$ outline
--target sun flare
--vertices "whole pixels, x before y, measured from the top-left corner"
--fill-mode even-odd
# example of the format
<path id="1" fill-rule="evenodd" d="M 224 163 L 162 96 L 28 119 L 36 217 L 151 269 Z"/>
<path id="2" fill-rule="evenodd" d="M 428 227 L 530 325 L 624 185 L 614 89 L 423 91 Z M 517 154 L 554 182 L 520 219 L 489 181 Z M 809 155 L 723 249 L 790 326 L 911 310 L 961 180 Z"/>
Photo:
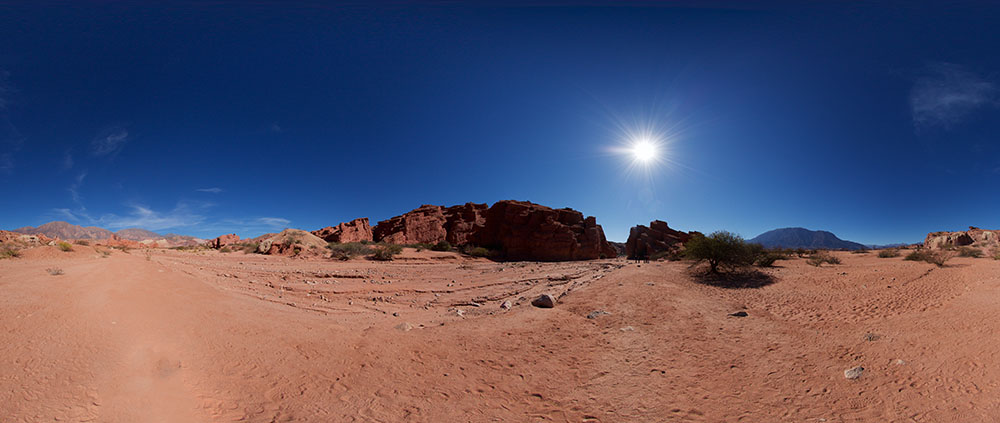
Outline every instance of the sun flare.
<path id="1" fill-rule="evenodd" d="M 658 149 L 655 143 L 645 139 L 643 139 L 635 142 L 632 146 L 632 154 L 634 159 L 638 162 L 645 163 L 649 163 L 657 159 L 658 153 Z"/>

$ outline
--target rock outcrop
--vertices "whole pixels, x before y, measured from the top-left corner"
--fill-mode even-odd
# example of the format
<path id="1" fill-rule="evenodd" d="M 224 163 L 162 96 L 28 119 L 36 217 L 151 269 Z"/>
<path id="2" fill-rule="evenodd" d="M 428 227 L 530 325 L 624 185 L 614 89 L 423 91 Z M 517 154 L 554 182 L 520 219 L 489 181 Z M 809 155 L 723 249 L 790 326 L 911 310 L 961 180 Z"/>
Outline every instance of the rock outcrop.
<path id="1" fill-rule="evenodd" d="M 654 220 L 649 226 L 639 225 L 632 227 L 625 248 L 625 254 L 630 259 L 648 258 L 657 253 L 679 250 L 684 243 L 691 239 L 692 234 L 679 231 L 669 228 L 668 223 L 658 220 Z"/>
<path id="2" fill-rule="evenodd" d="M 296 229 L 287 229 L 268 238 L 260 239 L 256 252 L 263 254 L 292 256 L 307 255 L 322 255 L 326 250 L 327 242 L 309 232 Z"/>
<path id="3" fill-rule="evenodd" d="M 140 248 L 154 248 L 158 246 L 154 242 L 152 245 L 146 244 L 136 241 L 125 239 L 115 234 L 111 234 L 109 238 L 100 241 L 100 245 L 101 244 L 111 247 Z"/>
<path id="4" fill-rule="evenodd" d="M 550 261 L 583 260 L 617 256 L 617 252 L 606 240 L 603 230 L 594 217 L 584 217 L 582 213 L 571 209 L 555 209 L 527 202 L 504 200 L 491 205 L 471 203 L 449 207 L 425 205 L 403 215 L 379 222 L 373 229 L 374 241 L 402 244 L 448 242 L 454 245 L 471 245 L 489 248 L 498 252 L 500 257 L 509 260 L 527 260 Z"/>
<path id="5" fill-rule="evenodd" d="M 970 246 L 984 248 L 997 249 L 1000 245 L 1000 230 L 986 230 L 971 226 L 968 231 L 946 232 L 948 231 L 929 233 L 925 239 L 923 246 L 926 248 L 932 248 L 936 249 L 963 246 Z"/>
<path id="6" fill-rule="evenodd" d="M 373 241 L 373 233 L 368 218 L 358 218 L 349 222 L 341 223 L 336 226 L 327 227 L 311 233 L 328 242 L 344 243 L 368 241 Z"/>
<path id="7" fill-rule="evenodd" d="M 239 236 L 235 234 L 227 234 L 208 241 L 207 245 L 209 248 L 220 249 L 225 246 L 239 243 L 241 240 Z"/>
<path id="8" fill-rule="evenodd" d="M 47 245 L 54 240 L 43 235 L 32 235 L 0 230 L 0 245 L 7 247 L 14 247 L 18 248 Z"/>

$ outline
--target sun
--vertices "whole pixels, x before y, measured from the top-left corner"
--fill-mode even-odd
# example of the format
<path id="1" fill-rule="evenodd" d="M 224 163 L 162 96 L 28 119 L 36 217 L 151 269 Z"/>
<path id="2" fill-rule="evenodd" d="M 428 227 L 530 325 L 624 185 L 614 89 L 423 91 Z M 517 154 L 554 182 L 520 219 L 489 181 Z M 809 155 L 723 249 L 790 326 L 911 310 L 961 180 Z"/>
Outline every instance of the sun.
<path id="1" fill-rule="evenodd" d="M 647 164 L 656 160 L 658 156 L 658 148 L 656 144 L 646 139 L 640 139 L 633 143 L 631 147 L 631 152 L 635 161 L 641 163 Z"/>

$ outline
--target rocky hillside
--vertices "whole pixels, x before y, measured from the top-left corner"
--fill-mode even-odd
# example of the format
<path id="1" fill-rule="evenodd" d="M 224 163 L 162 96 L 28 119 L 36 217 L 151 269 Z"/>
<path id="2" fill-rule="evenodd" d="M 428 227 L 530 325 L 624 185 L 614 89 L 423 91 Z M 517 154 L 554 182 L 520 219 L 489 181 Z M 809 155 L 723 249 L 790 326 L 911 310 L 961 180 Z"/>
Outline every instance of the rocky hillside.
<path id="1" fill-rule="evenodd" d="M 615 257 L 618 253 L 606 239 L 603 230 L 594 217 L 584 217 L 582 213 L 568 208 L 556 209 L 528 202 L 505 200 L 491 205 L 471 203 L 449 207 L 425 205 L 402 215 L 379 222 L 373 229 L 374 241 L 402 244 L 413 243 L 434 243 L 446 241 L 454 245 L 473 245 L 492 249 L 508 260 L 524 260 L 555 261 L 596 259 L 604 257 Z"/>
<path id="2" fill-rule="evenodd" d="M 98 227 L 85 227 L 61 221 L 54 221 L 35 227 L 28 226 L 16 229 L 12 231 L 24 234 L 37 235 L 43 235 L 50 238 L 67 239 L 109 239 L 114 232 Z"/>
<path id="3" fill-rule="evenodd" d="M 827 231 L 814 231 L 803 228 L 784 228 L 768 231 L 748 241 L 752 243 L 757 243 L 769 248 L 793 248 L 824 249 L 837 250 L 841 249 L 848 250 L 857 250 L 867 248 L 862 244 L 841 239 L 832 233 Z"/>
<path id="4" fill-rule="evenodd" d="M 94 226 L 86 227 L 61 221 L 54 221 L 35 227 L 23 227 L 12 231 L 23 234 L 39 235 L 54 239 L 73 240 L 106 240 L 113 244 L 120 244 L 124 241 L 132 241 L 149 246 L 169 247 L 197 245 L 205 241 L 196 237 L 174 234 L 161 235 L 154 232 L 138 228 L 123 229 L 116 232 Z"/>

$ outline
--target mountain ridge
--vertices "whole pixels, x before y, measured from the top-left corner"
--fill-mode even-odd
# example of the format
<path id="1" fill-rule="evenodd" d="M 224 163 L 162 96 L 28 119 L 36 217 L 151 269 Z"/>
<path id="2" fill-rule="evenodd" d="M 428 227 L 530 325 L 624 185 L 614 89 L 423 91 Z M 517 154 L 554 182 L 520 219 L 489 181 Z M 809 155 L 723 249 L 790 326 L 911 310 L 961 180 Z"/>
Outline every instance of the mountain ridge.
<path id="1" fill-rule="evenodd" d="M 776 229 L 765 232 L 749 240 L 749 242 L 757 243 L 769 248 L 798 248 L 821 249 L 839 249 L 856 250 L 868 248 L 863 244 L 841 239 L 831 232 L 820 230 L 816 231 L 798 227 Z"/>

